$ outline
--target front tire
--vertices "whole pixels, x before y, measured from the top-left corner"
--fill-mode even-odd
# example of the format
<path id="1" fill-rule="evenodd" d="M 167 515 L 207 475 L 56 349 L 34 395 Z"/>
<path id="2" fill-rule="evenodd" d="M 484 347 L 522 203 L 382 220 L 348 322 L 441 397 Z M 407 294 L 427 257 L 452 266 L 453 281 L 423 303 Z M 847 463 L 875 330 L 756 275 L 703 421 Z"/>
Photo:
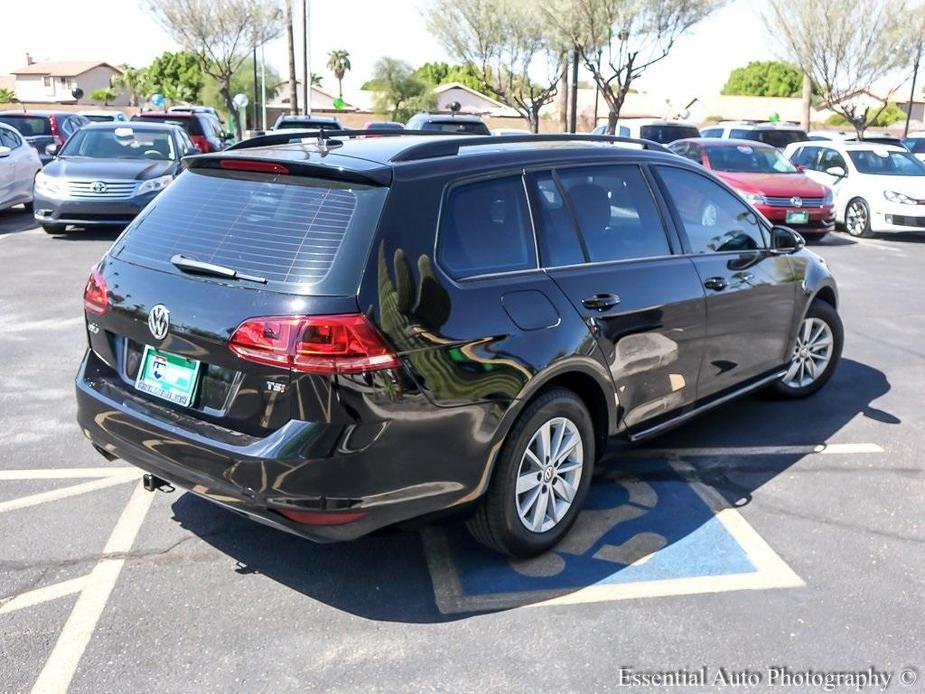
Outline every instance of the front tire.
<path id="1" fill-rule="evenodd" d="M 856 237 L 868 238 L 874 234 L 871 228 L 871 220 L 869 207 L 863 198 L 854 198 L 848 204 L 845 215 L 845 228 L 849 235 Z"/>
<path id="2" fill-rule="evenodd" d="M 780 396 L 793 399 L 804 398 L 813 394 L 823 387 L 835 371 L 842 352 L 844 335 L 842 322 L 835 308 L 826 302 L 817 299 L 809 308 L 799 329 L 789 368 L 786 374 L 774 384 L 773 389 Z"/>
<path id="3" fill-rule="evenodd" d="M 575 521 L 590 485 L 595 457 L 595 441 L 592 420 L 584 403 L 571 391 L 561 388 L 553 388 L 539 395 L 522 413 L 508 435 L 500 451 L 490 487 L 482 503 L 467 525 L 472 535 L 482 544 L 503 554 L 525 558 L 544 553 L 560 541 Z"/>

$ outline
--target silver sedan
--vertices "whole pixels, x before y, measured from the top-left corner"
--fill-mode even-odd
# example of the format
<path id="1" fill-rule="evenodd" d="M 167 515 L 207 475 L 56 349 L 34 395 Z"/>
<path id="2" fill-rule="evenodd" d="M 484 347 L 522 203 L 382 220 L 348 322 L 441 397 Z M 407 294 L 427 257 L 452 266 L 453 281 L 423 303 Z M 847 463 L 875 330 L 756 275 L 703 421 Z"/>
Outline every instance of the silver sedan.
<path id="1" fill-rule="evenodd" d="M 32 210 L 33 192 L 33 183 L 36 174 L 42 167 L 39 157 L 34 148 L 25 141 L 18 131 L 0 122 L 0 211 L 18 204 L 23 204 L 28 212 Z"/>

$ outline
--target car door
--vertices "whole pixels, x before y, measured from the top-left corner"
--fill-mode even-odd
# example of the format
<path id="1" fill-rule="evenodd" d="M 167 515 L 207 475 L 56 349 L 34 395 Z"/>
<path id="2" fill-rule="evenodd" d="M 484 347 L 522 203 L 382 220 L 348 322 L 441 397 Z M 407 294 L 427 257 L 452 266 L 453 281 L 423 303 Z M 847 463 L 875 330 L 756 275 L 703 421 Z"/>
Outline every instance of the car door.
<path id="1" fill-rule="evenodd" d="M 706 291 L 707 328 L 698 392 L 700 398 L 723 391 L 778 368 L 786 362 L 789 354 L 798 282 L 787 257 L 769 252 L 767 229 L 754 211 L 716 180 L 701 172 L 669 165 L 655 166 L 665 196 L 669 199 L 676 225 L 684 232 L 682 240 Z"/>
<path id="2" fill-rule="evenodd" d="M 622 425 L 627 428 L 695 402 L 696 389 L 705 325 L 705 293 L 695 269 L 686 258 L 674 255 L 671 237 L 644 171 L 636 164 L 608 164 L 534 172 L 528 176 L 542 265 L 584 320 L 598 343 L 612 377 Z"/>
<path id="3" fill-rule="evenodd" d="M 13 146 L 14 142 L 12 138 L 12 133 L 5 129 L 0 129 L 0 146 L 11 150 L 6 156 L 0 157 L 0 209 L 3 209 L 15 195 L 14 190 L 18 176 L 19 164 L 16 157 L 16 152 Z"/>

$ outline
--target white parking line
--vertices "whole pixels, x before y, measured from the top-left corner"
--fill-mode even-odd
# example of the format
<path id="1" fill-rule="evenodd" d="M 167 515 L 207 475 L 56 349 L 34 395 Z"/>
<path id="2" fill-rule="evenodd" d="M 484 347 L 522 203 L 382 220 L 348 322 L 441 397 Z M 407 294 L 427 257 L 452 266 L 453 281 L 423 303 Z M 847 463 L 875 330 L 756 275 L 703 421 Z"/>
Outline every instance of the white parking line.
<path id="1" fill-rule="evenodd" d="M 129 469 L 131 471 L 75 485 L 68 486 L 63 488 L 34 494 L 4 502 L 0 502 L 0 513 L 8 512 L 86 493 L 132 481 L 141 474 L 139 470 Z"/>
<path id="2" fill-rule="evenodd" d="M 904 252 L 902 248 L 899 248 L 874 241 L 866 239 L 855 239 L 858 243 L 864 245 L 874 247 L 879 249 L 901 254 Z"/>
<path id="3" fill-rule="evenodd" d="M 136 468 L 125 466 L 115 467 L 75 468 L 45 469 L 26 469 L 0 470 L 0 481 L 11 480 L 36 480 L 98 478 L 116 476 L 133 472 Z"/>
<path id="4" fill-rule="evenodd" d="M 67 580 L 59 583 L 29 591 L 8 599 L 5 603 L 0 599 L 0 615 L 36 605 L 79 592 L 86 586 L 87 576 L 82 576 L 77 578 Z"/>
<path id="5" fill-rule="evenodd" d="M 32 694 L 65 694 L 123 567 L 125 560 L 108 558 L 101 560 L 86 578 L 86 584 L 57 640 L 49 658 L 32 689 Z M 136 488 L 121 515 L 103 551 L 104 555 L 123 553 L 130 551 L 155 495 L 146 491 L 140 483 Z"/>
<path id="6" fill-rule="evenodd" d="M 634 449 L 619 452 L 618 456 L 643 458 L 658 457 L 689 456 L 693 457 L 779 455 L 851 454 L 876 453 L 882 453 L 883 449 L 878 445 L 871 443 L 827 444 L 782 446 L 761 446 L 708 448 Z"/>

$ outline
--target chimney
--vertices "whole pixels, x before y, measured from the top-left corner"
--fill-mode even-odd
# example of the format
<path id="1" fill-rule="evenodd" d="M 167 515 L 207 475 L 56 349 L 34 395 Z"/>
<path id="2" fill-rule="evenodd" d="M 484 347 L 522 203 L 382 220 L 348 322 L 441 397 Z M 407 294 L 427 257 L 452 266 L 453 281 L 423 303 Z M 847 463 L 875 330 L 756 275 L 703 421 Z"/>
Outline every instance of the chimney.
<path id="1" fill-rule="evenodd" d="M 34 61 L 30 53 L 27 52 L 25 56 L 26 60 L 26 66 L 34 64 Z"/>

